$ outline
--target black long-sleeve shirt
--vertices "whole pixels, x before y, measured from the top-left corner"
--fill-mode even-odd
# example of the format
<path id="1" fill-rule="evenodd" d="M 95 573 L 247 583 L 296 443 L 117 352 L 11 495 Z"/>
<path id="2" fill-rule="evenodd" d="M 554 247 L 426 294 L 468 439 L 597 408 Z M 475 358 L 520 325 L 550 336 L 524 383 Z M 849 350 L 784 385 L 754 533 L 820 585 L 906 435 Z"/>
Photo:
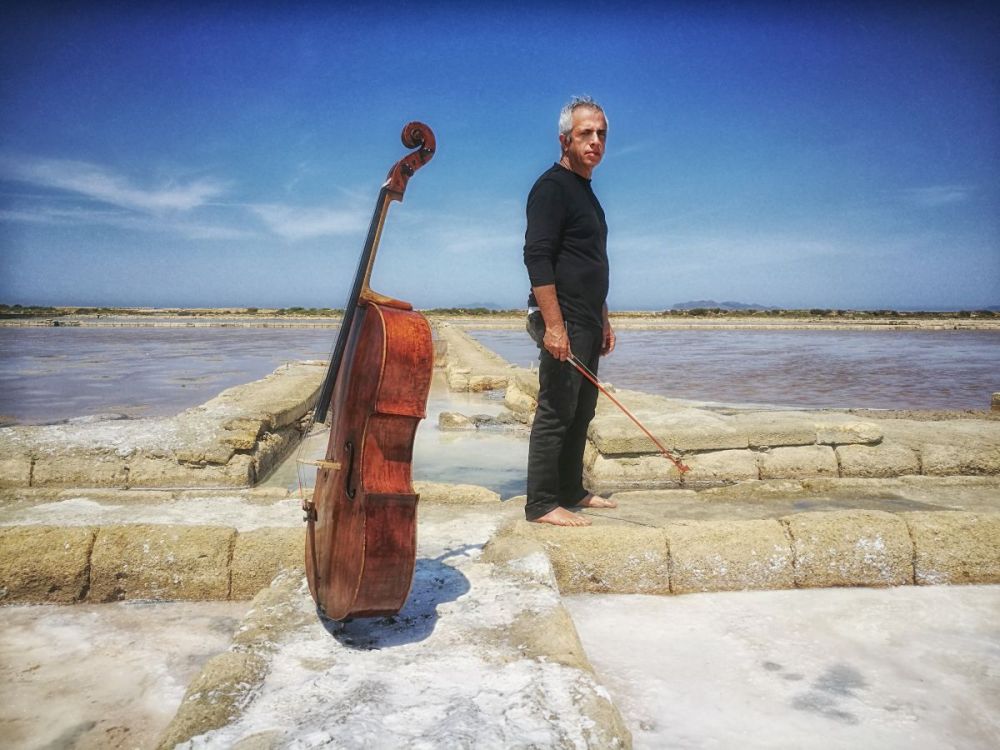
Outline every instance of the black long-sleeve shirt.
<path id="1" fill-rule="evenodd" d="M 564 319 L 571 322 L 601 328 L 603 324 L 603 310 L 609 287 L 609 266 L 606 247 L 608 230 L 603 210 L 591 187 L 591 182 L 557 163 L 538 178 L 529 194 L 527 204 L 527 228 L 525 236 L 524 260 L 532 287 L 554 284 Z M 529 297 L 528 306 L 538 306 L 533 293 Z"/>

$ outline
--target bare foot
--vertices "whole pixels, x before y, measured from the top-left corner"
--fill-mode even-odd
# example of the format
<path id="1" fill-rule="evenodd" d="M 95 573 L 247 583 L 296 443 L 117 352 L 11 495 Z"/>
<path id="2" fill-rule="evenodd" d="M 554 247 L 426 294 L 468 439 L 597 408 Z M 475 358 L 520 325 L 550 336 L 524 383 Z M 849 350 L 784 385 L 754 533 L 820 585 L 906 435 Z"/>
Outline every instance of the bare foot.
<path id="1" fill-rule="evenodd" d="M 588 526 L 592 523 L 587 519 L 561 507 L 557 507 L 544 515 L 534 520 L 535 523 L 545 523 L 558 526 Z"/>
<path id="2" fill-rule="evenodd" d="M 590 493 L 575 505 L 575 507 L 594 508 L 618 508 L 617 502 L 602 497 L 594 494 Z"/>

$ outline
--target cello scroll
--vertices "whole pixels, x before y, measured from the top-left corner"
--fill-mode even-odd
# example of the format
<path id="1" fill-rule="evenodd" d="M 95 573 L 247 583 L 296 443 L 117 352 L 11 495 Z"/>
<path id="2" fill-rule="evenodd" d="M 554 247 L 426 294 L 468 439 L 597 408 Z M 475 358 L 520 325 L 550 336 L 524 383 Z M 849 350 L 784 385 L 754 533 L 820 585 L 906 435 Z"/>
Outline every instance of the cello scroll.
<path id="1" fill-rule="evenodd" d="M 399 161 L 390 169 L 384 186 L 388 191 L 397 195 L 392 196 L 396 200 L 401 200 L 409 179 L 415 172 L 432 158 L 435 152 L 436 140 L 432 130 L 425 124 L 418 121 L 412 121 L 403 128 L 401 139 L 404 146 L 413 149 L 417 149 Z"/>

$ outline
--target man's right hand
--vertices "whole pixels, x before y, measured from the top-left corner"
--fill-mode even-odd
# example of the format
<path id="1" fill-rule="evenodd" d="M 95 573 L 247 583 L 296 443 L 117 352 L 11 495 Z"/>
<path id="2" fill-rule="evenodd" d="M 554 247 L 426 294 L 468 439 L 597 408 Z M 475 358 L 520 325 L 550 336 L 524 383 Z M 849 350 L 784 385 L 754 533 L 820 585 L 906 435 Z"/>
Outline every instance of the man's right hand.
<path id="1" fill-rule="evenodd" d="M 557 328 L 546 328 L 543 339 L 543 345 L 553 358 L 561 361 L 565 361 L 569 358 L 570 352 L 570 341 L 564 325 Z"/>

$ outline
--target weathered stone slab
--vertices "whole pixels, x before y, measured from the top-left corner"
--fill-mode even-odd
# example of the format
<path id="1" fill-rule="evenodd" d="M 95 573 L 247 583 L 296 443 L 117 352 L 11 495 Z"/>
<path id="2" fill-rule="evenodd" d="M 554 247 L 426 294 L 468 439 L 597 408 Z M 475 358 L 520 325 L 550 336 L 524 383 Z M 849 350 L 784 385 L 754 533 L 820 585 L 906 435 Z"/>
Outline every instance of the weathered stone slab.
<path id="1" fill-rule="evenodd" d="M 247 486 L 257 475 L 257 458 L 265 473 L 301 429 L 303 417 L 314 399 L 324 371 L 322 367 L 299 363 L 286 364 L 263 379 L 228 389 L 204 404 L 168 418 L 76 421 L 62 425 L 0 427 L 0 486 L 26 486 L 29 480 L 38 487 L 127 487 Z"/>
<path id="2" fill-rule="evenodd" d="M 472 373 L 467 378 L 466 390 L 473 392 L 481 392 L 506 389 L 509 377 L 506 373 L 492 374 L 478 374 Z"/>
<path id="3" fill-rule="evenodd" d="M 832 447 L 825 445 L 811 445 L 808 446 L 783 447 L 760 453 L 758 459 L 761 479 L 775 479 L 838 476 L 838 469 L 836 457 Z"/>
<path id="4" fill-rule="evenodd" d="M 509 380 L 505 392 L 504 403 L 514 414 L 523 416 L 534 412 L 537 406 L 538 382 L 537 373 L 529 372 L 517 369 Z"/>
<path id="5" fill-rule="evenodd" d="M 264 421 L 258 418 L 243 417 L 229 420 L 223 424 L 224 432 L 221 439 L 227 445 L 237 451 L 250 451 L 254 448 L 258 438 L 264 430 Z"/>
<path id="6" fill-rule="evenodd" d="M 236 536 L 230 568 L 232 576 L 230 598 L 235 600 L 250 599 L 270 584 L 281 571 L 304 568 L 305 530 L 304 526 L 297 528 L 264 528 L 241 532 Z"/>
<path id="7" fill-rule="evenodd" d="M 683 475 L 685 483 L 714 483 L 756 480 L 759 475 L 756 454 L 749 450 L 727 450 L 695 454 L 684 457 L 684 462 L 691 470 Z"/>
<path id="8" fill-rule="evenodd" d="M 461 330 L 447 323 L 437 325 L 438 336 L 447 343 L 447 362 L 445 372 L 450 391 L 472 391 L 476 392 L 506 388 L 512 367 L 504 359 L 478 342 L 473 337 Z"/>
<path id="9" fill-rule="evenodd" d="M 256 443 L 252 456 L 255 470 L 254 481 L 261 481 L 280 465 L 283 460 L 290 454 L 301 438 L 301 433 L 294 427 L 287 427 L 276 431 L 264 433 Z"/>
<path id="10" fill-rule="evenodd" d="M 220 527 L 166 525 L 126 525 L 102 527 L 98 532 L 91 558 L 91 587 L 88 599 L 101 602 L 135 599 L 164 600 L 223 600 L 229 598 L 230 580 L 229 564 L 236 533 L 232 528 Z"/>
<path id="11" fill-rule="evenodd" d="M 193 737 L 224 726 L 239 715 L 242 707 L 259 687 L 267 672 L 267 662 L 265 658 L 252 652 L 228 651 L 211 658 L 188 687 L 180 706 L 157 746 L 158 750 L 169 750 Z"/>
<path id="12" fill-rule="evenodd" d="M 197 466 L 181 464 L 172 456 L 140 454 L 132 458 L 129 463 L 128 484 L 130 488 L 184 487 L 208 487 L 217 486 L 246 487 L 253 483 L 256 475 L 253 457 L 243 454 L 233 455 L 229 462 L 223 466 L 212 464 Z"/>
<path id="13" fill-rule="evenodd" d="M 659 594 L 669 594 L 669 564 L 665 537 L 661 529 L 618 526 L 610 534 L 608 528 L 599 525 L 569 529 L 518 521 L 512 526 L 512 532 L 541 543 L 550 557 L 561 593 L 596 592 Z"/>
<path id="14" fill-rule="evenodd" d="M 816 442 L 826 445 L 863 444 L 874 444 L 880 442 L 883 438 L 882 428 L 875 422 L 860 420 L 849 415 L 837 416 L 832 414 L 815 420 Z"/>
<path id="15" fill-rule="evenodd" d="M 914 544 L 915 582 L 923 585 L 979 583 L 1000 583 L 1000 515 L 954 512 L 914 512 L 903 514 Z"/>
<path id="16" fill-rule="evenodd" d="M 585 480 L 595 487 L 628 487 L 661 486 L 677 484 L 681 481 L 680 471 L 667 459 L 659 454 L 652 455 L 607 457 L 599 454 L 590 447 L 585 456 Z"/>
<path id="17" fill-rule="evenodd" d="M 640 414 L 636 415 L 653 435 L 669 449 L 680 451 L 737 449 L 747 448 L 749 444 L 746 433 L 736 428 L 724 418 L 710 413 L 693 409 L 686 409 L 680 412 L 646 418 Z M 658 448 L 628 417 L 619 413 L 595 418 L 589 429 L 588 436 L 600 453 L 607 456 L 632 455 L 647 453 L 658 453 Z"/>
<path id="18" fill-rule="evenodd" d="M 418 493 L 420 504 L 427 503 L 450 505 L 466 505 L 499 504 L 501 498 L 498 493 L 478 485 L 441 483 L 433 482 L 413 481 L 414 491 Z"/>
<path id="19" fill-rule="evenodd" d="M 445 375 L 449 390 L 459 392 L 468 390 L 470 369 L 449 363 L 445 369 Z"/>
<path id="20" fill-rule="evenodd" d="M 949 444 L 924 444 L 921 449 L 921 458 L 924 474 L 935 476 L 958 475 L 987 475 L 1000 474 L 1000 446 L 988 444 L 972 444 L 968 441 Z"/>
<path id="21" fill-rule="evenodd" d="M 720 591 L 758 589 L 787 589 L 795 586 L 791 546 L 784 527 L 776 520 L 742 520 L 738 521 L 695 521 L 671 523 L 665 527 L 671 562 L 671 591 L 676 594 L 706 591 Z"/>
<path id="22" fill-rule="evenodd" d="M 36 459 L 32 474 L 32 486 L 41 487 L 125 487 L 127 478 L 125 457 L 103 452 L 68 452 L 61 455 L 43 455 Z"/>
<path id="23" fill-rule="evenodd" d="M 234 448 L 230 445 L 223 442 L 177 449 L 174 453 L 177 461 L 195 468 L 211 465 L 225 465 L 235 453 Z"/>
<path id="24" fill-rule="evenodd" d="M 26 487 L 30 484 L 32 465 L 32 460 L 29 455 L 21 454 L 19 455 L 7 455 L 0 457 L 0 487 Z"/>
<path id="25" fill-rule="evenodd" d="M 55 603 L 66 604 L 78 601 L 85 596 L 89 582 L 88 563 L 95 536 L 95 529 L 88 527 L 31 526 L 0 527 L 0 603 Z"/>
<path id="26" fill-rule="evenodd" d="M 846 477 L 879 478 L 919 474 L 921 469 L 919 456 L 913 449 L 897 443 L 883 443 L 876 445 L 865 445 L 857 444 L 837 446 L 835 450 L 840 469 L 841 476 Z"/>
<path id="27" fill-rule="evenodd" d="M 880 511 L 847 510 L 830 512 L 807 512 L 785 517 L 781 521 L 787 525 L 792 538 L 796 585 L 802 587 L 860 586 L 889 586 L 913 583 L 913 547 L 906 524 L 899 516 Z"/>
<path id="28" fill-rule="evenodd" d="M 445 431 L 468 431 L 475 430 L 476 426 L 470 418 L 457 412 L 445 411 L 441 411 L 438 417 L 438 429 Z"/>
<path id="29" fill-rule="evenodd" d="M 182 487 L 195 485 L 191 482 L 192 468 L 182 465 L 171 455 L 140 454 L 133 457 L 129 463 L 129 475 L 128 479 L 129 487 Z"/>
<path id="30" fill-rule="evenodd" d="M 803 415 L 795 415 L 782 412 L 753 412 L 755 413 L 738 414 L 731 417 L 734 428 L 746 433 L 750 447 L 770 447 L 804 445 L 810 445 L 816 443 L 816 429 L 811 419 Z"/>

